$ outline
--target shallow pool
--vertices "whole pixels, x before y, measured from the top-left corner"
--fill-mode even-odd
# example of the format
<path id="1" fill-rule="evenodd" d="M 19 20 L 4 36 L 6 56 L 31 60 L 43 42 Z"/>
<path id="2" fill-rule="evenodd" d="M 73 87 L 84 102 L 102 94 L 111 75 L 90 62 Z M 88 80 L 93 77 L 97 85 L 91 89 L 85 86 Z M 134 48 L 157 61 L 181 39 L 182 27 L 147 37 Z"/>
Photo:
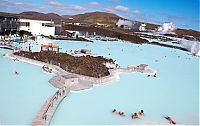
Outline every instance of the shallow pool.
<path id="1" fill-rule="evenodd" d="M 134 65 L 143 63 L 147 64 L 158 72 L 158 77 L 154 78 L 149 78 L 142 74 L 121 74 L 121 80 L 105 86 L 96 86 L 91 90 L 78 93 L 70 93 L 68 97 L 61 103 L 52 119 L 51 124 L 86 124 L 84 125 L 93 124 L 114 124 L 168 124 L 168 122 L 162 117 L 166 115 L 171 116 L 179 124 L 199 124 L 199 64 L 199 59 L 190 55 L 189 53 L 173 49 L 150 45 L 140 45 L 123 42 L 107 42 L 95 41 L 94 43 L 69 41 L 61 40 L 51 41 L 47 39 L 40 39 L 37 44 L 31 41 L 32 51 L 40 51 L 40 44 L 45 44 L 51 42 L 60 45 L 62 52 L 70 52 L 70 50 L 90 49 L 95 54 L 113 58 L 117 60 L 121 67 L 126 67 L 130 65 Z M 15 62 L 11 60 L 1 57 L 7 50 L 0 49 L 0 64 L 1 68 L 0 75 L 0 96 L 2 100 L 0 107 L 0 124 L 31 124 L 37 112 L 42 106 L 47 98 L 54 93 L 54 88 L 49 85 L 48 80 L 54 75 L 47 75 L 43 73 L 39 67 L 19 62 Z M 135 112 L 137 112 L 141 109 L 145 110 L 145 116 L 137 120 L 132 120 L 130 116 Z M 114 109 L 125 112 L 126 117 L 120 117 L 119 115 L 110 113 Z M 28 43 L 17 45 L 18 46 L 28 50 Z M 18 71 L 20 75 L 15 75 L 13 71 Z"/>
<path id="2" fill-rule="evenodd" d="M 90 49 L 98 55 L 102 55 L 116 59 L 121 66 L 122 67 L 127 67 L 128 65 L 145 63 L 154 69 L 158 71 L 158 77 L 154 78 L 150 78 L 140 74 L 125 74 L 121 75 L 121 80 L 106 86 L 96 86 L 93 90 L 80 93 L 71 93 L 70 96 L 65 99 L 58 108 L 52 120 L 51 124 L 168 124 L 168 122 L 162 117 L 166 115 L 170 116 L 180 124 L 198 124 L 199 114 L 199 67 L 199 59 L 190 55 L 190 54 L 182 51 L 150 45 L 138 45 L 121 42 L 103 42 L 97 41 L 93 43 L 74 42 L 64 41 L 54 41 L 61 46 L 63 52 L 73 50 L 78 50 L 82 48 Z M 141 119 L 136 120 L 132 120 L 130 116 L 132 114 L 139 111 L 141 109 L 145 110 L 145 117 L 141 117 Z M 127 116 L 125 118 L 118 115 L 113 115 L 111 112 L 114 108 L 120 111 L 124 111 Z"/>
<path id="3" fill-rule="evenodd" d="M 0 49 L 0 100 L 1 98 L 0 107 L 0 125 L 30 125 L 35 117 L 37 112 L 39 111 L 44 103 L 50 95 L 54 94 L 55 90 L 55 88 L 51 86 L 48 82 L 48 80 L 54 75 L 48 75 L 42 72 L 41 68 L 39 67 L 24 63 L 20 62 L 15 62 L 2 56 L 4 55 L 2 54 L 8 53 L 12 52 L 11 51 L 4 49 Z M 17 76 L 15 73 L 15 71 L 19 73 Z"/>

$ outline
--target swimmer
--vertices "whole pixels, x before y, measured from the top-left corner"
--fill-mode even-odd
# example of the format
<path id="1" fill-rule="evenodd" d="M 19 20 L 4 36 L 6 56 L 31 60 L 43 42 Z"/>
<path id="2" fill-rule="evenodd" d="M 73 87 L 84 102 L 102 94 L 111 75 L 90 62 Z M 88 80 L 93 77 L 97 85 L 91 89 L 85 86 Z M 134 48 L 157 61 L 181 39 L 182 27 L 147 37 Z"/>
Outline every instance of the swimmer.
<path id="1" fill-rule="evenodd" d="M 138 119 L 139 117 L 137 113 L 135 113 L 132 115 L 132 119 Z"/>
<path id="2" fill-rule="evenodd" d="M 115 113 L 116 111 L 116 109 L 113 109 L 112 113 Z"/>
<path id="3" fill-rule="evenodd" d="M 138 113 L 142 116 L 144 116 L 144 111 L 142 110 Z"/>
<path id="4" fill-rule="evenodd" d="M 16 70 L 15 73 L 17 76 L 19 74 Z"/>

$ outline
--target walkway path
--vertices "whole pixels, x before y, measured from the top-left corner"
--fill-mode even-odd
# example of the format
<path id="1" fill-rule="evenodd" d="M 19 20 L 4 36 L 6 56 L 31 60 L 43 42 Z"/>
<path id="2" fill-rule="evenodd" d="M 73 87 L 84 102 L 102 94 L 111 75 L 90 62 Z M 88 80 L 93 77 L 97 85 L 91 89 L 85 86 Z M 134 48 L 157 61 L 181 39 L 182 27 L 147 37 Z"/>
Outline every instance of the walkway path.
<path id="1" fill-rule="evenodd" d="M 33 122 L 32 125 L 35 126 L 41 125 L 45 126 L 49 125 L 50 122 L 53 116 L 53 115 L 61 101 L 69 94 L 70 90 L 65 87 L 64 87 L 60 89 L 57 92 L 47 100 L 40 111 L 37 113 L 36 117 Z"/>

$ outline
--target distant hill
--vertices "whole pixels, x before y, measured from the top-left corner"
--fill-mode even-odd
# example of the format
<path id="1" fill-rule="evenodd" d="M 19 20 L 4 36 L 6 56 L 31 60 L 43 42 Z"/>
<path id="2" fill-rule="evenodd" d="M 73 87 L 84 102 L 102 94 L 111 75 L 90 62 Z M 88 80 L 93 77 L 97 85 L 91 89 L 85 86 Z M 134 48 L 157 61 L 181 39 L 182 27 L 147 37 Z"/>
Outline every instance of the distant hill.
<path id="1" fill-rule="evenodd" d="M 20 15 L 22 17 L 24 17 L 29 18 L 27 17 L 32 18 L 34 18 L 35 15 L 35 18 L 41 17 L 39 18 L 45 18 L 46 14 L 38 12 L 32 11 L 26 11 L 28 12 L 24 12 L 17 14 Z"/>
<path id="2" fill-rule="evenodd" d="M 200 32 L 196 31 L 189 29 L 191 30 L 181 29 L 176 29 L 174 32 L 179 35 L 183 36 L 187 35 L 188 36 L 192 36 L 198 40 L 200 41 Z"/>
<path id="3" fill-rule="evenodd" d="M 0 16 L 17 16 L 18 14 L 11 13 L 1 12 L 0 11 Z"/>
<path id="4" fill-rule="evenodd" d="M 72 15 L 62 15 L 63 18 L 67 19 Z"/>
<path id="5" fill-rule="evenodd" d="M 55 22 L 56 24 L 60 24 L 62 20 L 63 21 L 67 19 L 55 13 L 46 13 L 48 14 L 32 11 L 26 11 L 28 12 L 23 12 L 18 14 L 12 13 L 10 13 L 0 12 L 0 16 L 16 16 L 20 18 L 30 19 L 39 20 L 46 20 L 51 21 L 51 20 Z"/>
<path id="6" fill-rule="evenodd" d="M 125 19 L 117 15 L 112 13 L 102 12 L 90 12 L 88 13 L 81 14 L 75 15 L 69 17 L 74 19 L 73 20 L 69 20 L 67 21 L 73 22 L 86 23 L 95 24 L 97 23 L 110 25 L 115 26 L 119 19 Z M 144 23 L 148 26 L 145 28 L 152 30 L 157 29 L 160 25 L 153 24 L 149 23 Z M 135 25 L 139 26 L 144 22 L 135 21 L 134 20 L 135 24 Z"/>
<path id="7" fill-rule="evenodd" d="M 91 13 L 80 14 L 72 16 L 69 17 L 72 18 L 73 18 L 73 22 L 87 23 L 94 24 L 98 23 L 102 24 L 115 25 L 119 19 L 123 19 L 123 18 L 115 14 L 102 12 L 89 12 Z"/>
<path id="8" fill-rule="evenodd" d="M 47 20 L 51 21 L 51 20 L 58 24 L 60 24 L 62 21 L 71 22 L 77 23 L 76 22 L 81 23 L 98 24 L 96 23 L 111 25 L 113 26 L 116 25 L 117 21 L 120 19 L 125 19 L 117 15 L 112 13 L 100 12 L 93 12 L 81 14 L 73 15 L 62 15 L 62 16 L 55 13 L 47 13 L 47 14 L 39 12 L 31 11 L 27 11 L 18 14 L 10 13 L 0 12 L 0 16 L 19 16 L 21 18 L 33 19 L 40 20 Z M 151 29 L 153 29 L 157 28 L 158 25 L 150 24 L 147 23 L 147 27 Z M 140 22 L 135 23 L 138 25 L 139 25 L 142 23 Z M 73 18 L 73 20 L 69 20 L 69 18 Z"/>
<path id="9" fill-rule="evenodd" d="M 99 12 L 93 12 L 82 14 L 72 15 L 74 16 L 68 15 L 61 15 L 63 16 L 53 13 L 46 13 L 48 14 L 37 12 L 31 11 L 28 11 L 17 14 L 17 15 L 22 18 L 34 19 L 43 20 L 52 20 L 58 23 L 62 22 L 60 21 L 72 22 L 87 23 L 94 24 L 98 23 L 102 24 L 115 25 L 118 20 L 123 18 L 117 15 L 111 13 Z M 75 20 L 69 20 L 69 18 L 73 18 Z"/>
<path id="10" fill-rule="evenodd" d="M 53 19 L 63 19 L 63 16 L 61 16 L 55 13 L 47 13 L 47 15 L 46 13 L 47 17 L 49 17 Z"/>
<path id="11" fill-rule="evenodd" d="M 51 20 L 57 22 L 55 23 L 60 23 L 61 20 L 63 20 L 65 19 L 61 16 L 57 14 L 53 13 L 46 13 L 48 14 L 38 12 L 30 11 L 26 11 L 28 12 L 23 12 L 18 14 L 19 17 L 22 18 L 34 19 L 41 20 Z"/>

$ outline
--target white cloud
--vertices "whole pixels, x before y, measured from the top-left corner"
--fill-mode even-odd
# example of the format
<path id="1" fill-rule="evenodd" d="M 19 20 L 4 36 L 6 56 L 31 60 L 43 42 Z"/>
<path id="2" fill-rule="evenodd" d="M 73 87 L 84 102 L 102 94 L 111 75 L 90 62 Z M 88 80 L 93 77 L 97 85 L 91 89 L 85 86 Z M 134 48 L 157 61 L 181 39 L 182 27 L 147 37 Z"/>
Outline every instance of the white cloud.
<path id="1" fill-rule="evenodd" d="M 47 5 L 54 6 L 61 6 L 62 4 L 60 2 L 56 1 L 49 1 L 48 0 Z"/>
<path id="2" fill-rule="evenodd" d="M 35 5 L 30 3 L 31 4 L 27 3 L 19 2 L 14 2 L 7 0 L 0 0 L 0 11 L 4 12 L 19 13 L 25 11 L 40 11 L 41 9 L 41 8 Z"/>
<path id="3" fill-rule="evenodd" d="M 135 14 L 140 14 L 142 13 L 138 10 L 133 10 L 132 13 Z"/>
<path id="4" fill-rule="evenodd" d="M 48 2 L 47 0 L 47 5 L 54 6 L 59 6 L 63 5 L 59 2 L 55 0 L 49 0 Z"/>
<path id="5" fill-rule="evenodd" d="M 14 3 L 17 5 L 23 5 L 25 3 L 19 2 Z"/>
<path id="6" fill-rule="evenodd" d="M 62 14 L 66 13 L 69 14 L 69 13 L 71 14 L 76 13 L 81 11 L 81 12 L 86 10 L 87 9 L 83 6 L 75 5 L 66 5 L 62 3 L 57 1 L 58 0 L 49 0 L 44 4 L 46 4 L 48 9 L 49 9 L 49 11 L 53 10 L 53 11 L 61 14 L 62 12 Z"/>
<path id="7" fill-rule="evenodd" d="M 124 6 L 119 5 L 114 8 L 116 11 L 123 12 L 128 12 L 129 10 L 129 8 Z"/>
<path id="8" fill-rule="evenodd" d="M 71 9 L 75 11 L 85 11 L 87 9 L 81 6 L 75 5 L 71 6 L 68 6 L 70 7 L 66 6 L 66 9 Z"/>
<path id="9" fill-rule="evenodd" d="M 67 5 L 57 1 L 58 0 L 48 0 L 46 3 L 46 5 L 50 7 L 50 9 L 58 12 L 59 13 L 68 13 L 73 14 L 78 12 L 81 13 L 89 9 L 89 8 L 93 8 L 98 6 L 101 4 L 97 2 L 91 2 L 84 5 Z"/>
<path id="10" fill-rule="evenodd" d="M 113 8 L 104 8 L 104 11 L 107 12 L 112 13 L 116 13 L 116 10 Z"/>
<path id="11" fill-rule="evenodd" d="M 99 6 L 101 4 L 97 2 L 91 2 L 87 4 L 90 6 L 93 7 Z"/>
<path id="12" fill-rule="evenodd" d="M 116 2 L 117 3 L 121 1 L 122 0 L 111 0 L 109 1 Z"/>

